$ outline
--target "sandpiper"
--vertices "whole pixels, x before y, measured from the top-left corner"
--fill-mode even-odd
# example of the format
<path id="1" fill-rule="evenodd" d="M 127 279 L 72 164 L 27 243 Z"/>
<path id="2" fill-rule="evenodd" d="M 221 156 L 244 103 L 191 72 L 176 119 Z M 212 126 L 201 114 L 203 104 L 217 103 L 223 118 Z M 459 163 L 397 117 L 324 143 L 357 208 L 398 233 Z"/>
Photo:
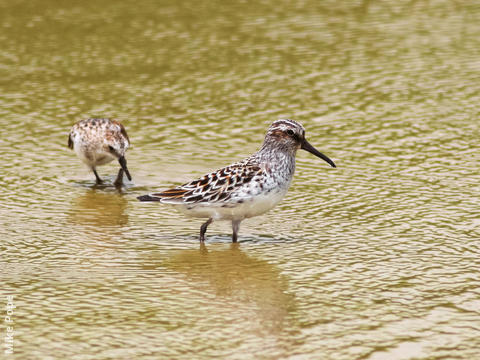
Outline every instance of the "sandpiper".
<path id="1" fill-rule="evenodd" d="M 233 236 L 232 241 L 237 242 L 239 226 L 242 220 L 265 213 L 272 208 L 283 199 L 290 185 L 295 169 L 295 157 L 298 149 L 303 149 L 324 160 L 333 167 L 336 167 L 333 161 L 313 147 L 305 138 L 305 129 L 300 123 L 289 119 L 281 119 L 272 123 L 267 132 L 262 146 L 259 151 L 242 161 L 205 175 L 198 179 L 177 187 L 158 193 L 137 197 L 141 201 L 156 201 L 177 206 L 182 211 L 190 216 L 209 219 L 201 226 L 199 240 L 204 243 L 207 227 L 215 220 L 228 220 L 232 221 Z"/>
<path id="2" fill-rule="evenodd" d="M 128 170 L 125 157 L 125 153 L 130 144 L 129 138 L 123 125 L 119 122 L 101 118 L 91 118 L 74 124 L 69 134 L 68 143 L 69 148 L 73 149 L 77 155 L 93 172 L 96 178 L 96 184 L 103 183 L 97 172 L 96 167 L 110 162 L 117 159 L 121 167 L 114 183 L 117 187 L 122 185 L 123 181 L 123 174 L 125 173 L 128 179 L 131 180 L 131 176 Z"/>

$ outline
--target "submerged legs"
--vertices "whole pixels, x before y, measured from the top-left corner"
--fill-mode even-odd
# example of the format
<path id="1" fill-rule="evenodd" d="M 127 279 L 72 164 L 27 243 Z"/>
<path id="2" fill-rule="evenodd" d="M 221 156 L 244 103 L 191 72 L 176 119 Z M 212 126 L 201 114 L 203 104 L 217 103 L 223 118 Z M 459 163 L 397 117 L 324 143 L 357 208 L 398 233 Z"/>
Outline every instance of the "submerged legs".
<path id="1" fill-rule="evenodd" d="M 117 187 L 121 187 L 123 184 L 123 178 L 124 170 L 121 168 L 120 168 L 116 179 L 114 183 L 115 186 Z"/>
<path id="2" fill-rule="evenodd" d="M 208 225 L 210 225 L 213 221 L 212 217 L 211 219 L 210 217 L 201 227 L 200 232 L 200 236 L 199 241 L 203 243 L 205 240 L 205 235 Z"/>
<path id="3" fill-rule="evenodd" d="M 205 234 L 208 226 L 213 222 L 213 218 L 209 218 L 201 227 L 200 230 L 200 235 L 199 239 L 202 244 L 205 240 Z M 233 220 L 232 223 L 232 227 L 233 231 L 232 240 L 233 243 L 236 243 L 238 239 L 238 235 L 239 227 L 241 220 Z"/>
<path id="4" fill-rule="evenodd" d="M 232 223 L 233 234 L 232 235 L 232 242 L 235 243 L 237 242 L 239 227 L 241 220 L 233 220 Z"/>
<path id="5" fill-rule="evenodd" d="M 94 174 L 96 178 L 96 182 L 97 184 L 101 184 L 103 181 L 99 176 L 95 168 L 92 169 Z"/>

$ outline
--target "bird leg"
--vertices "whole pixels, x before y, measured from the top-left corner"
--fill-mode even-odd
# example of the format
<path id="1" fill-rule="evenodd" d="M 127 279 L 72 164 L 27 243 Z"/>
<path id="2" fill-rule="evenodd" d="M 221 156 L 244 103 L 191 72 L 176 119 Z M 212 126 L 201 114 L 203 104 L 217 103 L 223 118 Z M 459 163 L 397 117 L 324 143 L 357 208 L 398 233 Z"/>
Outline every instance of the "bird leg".
<path id="1" fill-rule="evenodd" d="M 233 220 L 232 223 L 233 234 L 232 237 L 232 242 L 235 243 L 237 242 L 239 227 L 241 220 Z"/>
<path id="2" fill-rule="evenodd" d="M 200 242 L 204 242 L 205 240 L 205 235 L 208 225 L 209 225 L 213 222 L 213 218 L 209 218 L 201 227 L 200 232 L 200 239 L 199 237 Z"/>
<path id="3" fill-rule="evenodd" d="M 103 183 L 103 181 L 99 176 L 95 168 L 92 169 L 96 178 L 96 183 L 99 184 Z"/>
<path id="4" fill-rule="evenodd" d="M 123 178 L 124 170 L 121 168 L 120 168 L 116 179 L 114 183 L 114 184 L 117 188 L 122 186 L 123 184 Z"/>

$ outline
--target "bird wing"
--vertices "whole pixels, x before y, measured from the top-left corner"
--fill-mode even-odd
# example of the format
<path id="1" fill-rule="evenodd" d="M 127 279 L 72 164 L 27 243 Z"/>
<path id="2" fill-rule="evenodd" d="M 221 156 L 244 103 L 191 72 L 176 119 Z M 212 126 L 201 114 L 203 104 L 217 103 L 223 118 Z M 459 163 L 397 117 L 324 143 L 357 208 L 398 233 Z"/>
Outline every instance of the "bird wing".
<path id="1" fill-rule="evenodd" d="M 262 177 L 263 173 L 263 169 L 256 164 L 247 163 L 237 163 L 205 175 L 198 179 L 174 188 L 159 193 L 151 194 L 150 197 L 155 198 L 162 202 L 176 204 L 182 203 L 186 204 L 209 203 L 227 202 L 238 189 L 257 178 Z"/>

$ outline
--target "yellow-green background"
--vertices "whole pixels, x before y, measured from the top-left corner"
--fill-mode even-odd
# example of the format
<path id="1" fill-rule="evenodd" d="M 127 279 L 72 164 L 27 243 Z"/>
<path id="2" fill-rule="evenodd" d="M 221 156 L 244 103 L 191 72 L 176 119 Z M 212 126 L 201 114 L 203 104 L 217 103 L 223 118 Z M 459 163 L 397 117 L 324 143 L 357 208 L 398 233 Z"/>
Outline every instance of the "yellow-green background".
<path id="1" fill-rule="evenodd" d="M 480 5 L 475 1 L 452 0 L 410 1 L 93 1 L 0 1 L 0 294 L 6 306 L 6 294 L 14 294 L 15 359 L 222 359 L 474 359 L 480 355 L 480 224 L 479 207 Z M 336 170 L 304 151 L 298 154 L 296 177 L 285 200 L 269 214 L 242 222 L 239 246 L 231 246 L 229 223 L 211 224 L 205 249 L 196 242 L 201 220 L 185 218 L 169 207 L 137 202 L 135 196 L 178 184 L 249 155 L 259 147 L 269 122 L 281 117 L 295 118 L 306 127 L 308 140 L 337 163 Z M 66 146 L 69 127 L 75 122 L 91 116 L 116 118 L 126 124 L 133 146 L 126 155 L 134 181 L 120 194 L 111 187 L 92 189 L 94 177 Z M 118 166 L 113 164 L 98 169 L 108 183 L 114 179 Z"/>

